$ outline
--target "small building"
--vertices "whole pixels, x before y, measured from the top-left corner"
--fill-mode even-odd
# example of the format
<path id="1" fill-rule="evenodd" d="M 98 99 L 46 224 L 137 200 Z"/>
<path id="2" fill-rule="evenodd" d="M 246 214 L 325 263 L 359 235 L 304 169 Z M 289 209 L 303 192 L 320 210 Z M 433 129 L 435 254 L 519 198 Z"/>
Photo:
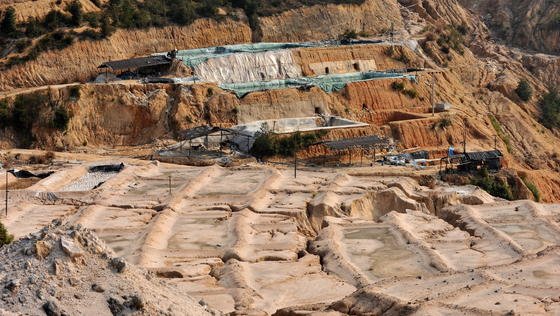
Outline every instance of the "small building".
<path id="1" fill-rule="evenodd" d="M 451 110 L 452 109 L 452 105 L 451 104 L 446 102 L 441 102 L 443 103 L 437 103 L 435 106 L 435 111 L 440 112 L 446 112 Z"/>
<path id="2" fill-rule="evenodd" d="M 136 76 L 159 75 L 168 71 L 173 61 L 172 57 L 161 55 L 143 57 L 106 62 L 97 67 L 106 74 L 110 72 L 118 77 L 132 78 Z"/>
<path id="3" fill-rule="evenodd" d="M 501 169 L 502 165 L 502 161 L 503 155 L 499 150 L 493 150 L 491 151 L 469 152 L 464 153 L 462 157 L 461 162 L 458 166 L 458 169 L 464 171 L 476 170 L 485 167 L 490 170 L 497 170 Z"/>

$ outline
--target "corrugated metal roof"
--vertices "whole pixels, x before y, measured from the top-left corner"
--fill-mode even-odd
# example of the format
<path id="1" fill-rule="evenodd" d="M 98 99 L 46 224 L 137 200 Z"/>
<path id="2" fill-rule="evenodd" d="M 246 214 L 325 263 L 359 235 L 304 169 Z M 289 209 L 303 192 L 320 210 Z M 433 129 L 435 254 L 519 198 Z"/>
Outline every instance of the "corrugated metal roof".
<path id="1" fill-rule="evenodd" d="M 103 69 L 104 68 L 108 68 L 112 70 L 122 70 L 135 69 L 150 66 L 157 66 L 162 65 L 171 64 L 172 60 L 164 56 L 157 55 L 157 56 L 142 57 L 129 59 L 113 61 L 109 61 L 102 64 L 97 68 Z"/>
<path id="2" fill-rule="evenodd" d="M 331 149 L 338 150 L 359 147 L 363 148 L 386 147 L 390 145 L 390 142 L 388 138 L 385 138 L 375 135 L 371 136 L 361 137 L 355 138 L 351 138 L 332 141 L 327 141 L 323 143 L 323 144 Z"/>
<path id="3" fill-rule="evenodd" d="M 467 160 L 476 160 L 480 161 L 485 160 L 494 159 L 502 157 L 502 153 L 498 150 L 494 150 L 490 151 L 472 152 L 468 152 L 464 155 Z"/>
<path id="4" fill-rule="evenodd" d="M 231 128 L 225 128 L 214 126 L 199 126 L 179 132 L 179 136 L 181 140 L 190 140 L 209 135 L 217 132 L 222 131 L 227 133 L 223 135 L 228 135 L 232 134 L 241 136 L 250 137 L 252 136 L 244 133 Z"/>

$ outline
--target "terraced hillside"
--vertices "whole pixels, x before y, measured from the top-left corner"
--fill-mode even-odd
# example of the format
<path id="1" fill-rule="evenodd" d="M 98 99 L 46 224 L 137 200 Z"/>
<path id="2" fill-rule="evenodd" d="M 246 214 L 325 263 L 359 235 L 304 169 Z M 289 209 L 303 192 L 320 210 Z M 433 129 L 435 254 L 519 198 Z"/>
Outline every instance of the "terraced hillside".
<path id="1" fill-rule="evenodd" d="M 108 160 L 93 160 L 74 167 L 61 165 L 60 171 L 26 189 L 12 192 L 8 217 L 1 220 L 19 238 L 59 218 L 92 229 L 118 256 L 122 256 L 129 262 L 152 271 L 163 281 L 184 291 L 223 312 L 280 314 L 292 311 L 337 311 L 359 315 L 373 310 L 427 314 L 452 311 L 473 313 L 514 312 L 554 313 L 558 311 L 558 247 L 560 243 L 560 208 L 556 205 L 542 205 L 530 201 L 502 202 L 475 187 L 437 186 L 433 189 L 420 186 L 415 179 L 420 173 L 397 167 L 377 167 L 374 173 L 365 168 L 300 170 L 295 179 L 291 170 L 252 165 L 234 168 L 210 167 L 190 167 L 128 160 L 123 171 L 112 176 L 95 189 L 82 185 L 86 166 L 98 165 Z M 70 184 L 74 191 L 64 190 Z"/>

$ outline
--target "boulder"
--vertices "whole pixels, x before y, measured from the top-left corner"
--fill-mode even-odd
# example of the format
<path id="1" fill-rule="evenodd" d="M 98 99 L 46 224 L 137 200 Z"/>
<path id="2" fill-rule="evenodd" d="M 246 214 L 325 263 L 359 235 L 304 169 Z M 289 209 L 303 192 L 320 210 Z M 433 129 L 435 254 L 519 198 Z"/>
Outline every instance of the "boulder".
<path id="1" fill-rule="evenodd" d="M 36 255 L 38 259 L 43 259 L 45 258 L 49 255 L 52 250 L 52 244 L 46 241 L 40 240 L 35 243 L 35 245 Z"/>
<path id="2" fill-rule="evenodd" d="M 60 240 L 61 246 L 63 250 L 66 254 L 72 258 L 78 257 L 82 256 L 84 252 L 83 251 L 74 241 L 66 237 L 61 237 Z"/>

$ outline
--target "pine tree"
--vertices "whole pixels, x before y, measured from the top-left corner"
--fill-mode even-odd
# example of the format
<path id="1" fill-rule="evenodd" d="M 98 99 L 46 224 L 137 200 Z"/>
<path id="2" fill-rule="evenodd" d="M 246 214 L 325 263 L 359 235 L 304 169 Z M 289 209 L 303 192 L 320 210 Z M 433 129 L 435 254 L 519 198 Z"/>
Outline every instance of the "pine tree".
<path id="1" fill-rule="evenodd" d="M 12 36 L 16 33 L 17 29 L 16 24 L 16 12 L 14 8 L 13 7 L 9 7 L 5 12 L 2 20 L 0 24 L 0 33 L 6 36 Z"/>
<path id="2" fill-rule="evenodd" d="M 77 26 L 79 26 L 82 22 L 83 13 L 82 11 L 82 7 L 81 3 L 77 0 L 75 0 L 70 3 L 68 7 L 68 11 L 71 15 L 71 21 L 72 25 Z"/>

